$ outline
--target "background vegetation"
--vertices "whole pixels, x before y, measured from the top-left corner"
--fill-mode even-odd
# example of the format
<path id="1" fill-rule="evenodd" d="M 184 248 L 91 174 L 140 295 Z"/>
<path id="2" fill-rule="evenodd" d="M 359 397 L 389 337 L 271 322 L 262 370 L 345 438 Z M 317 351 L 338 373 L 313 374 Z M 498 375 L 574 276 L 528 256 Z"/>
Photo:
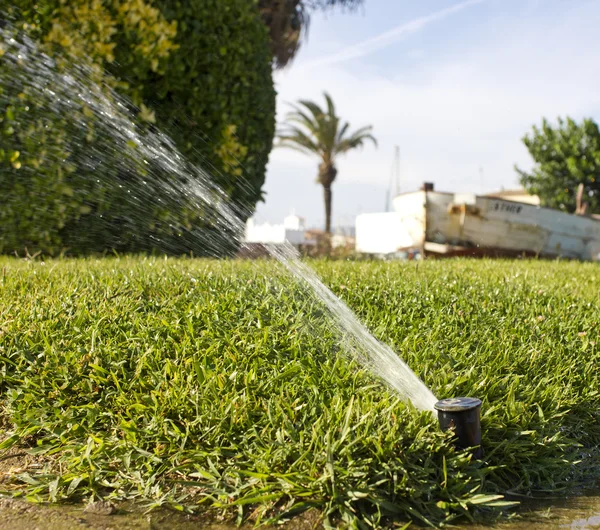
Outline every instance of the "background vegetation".
<path id="1" fill-rule="evenodd" d="M 563 210 L 573 214 L 576 210 L 578 185 L 583 184 L 583 198 L 589 205 L 588 213 L 600 213 L 600 129 L 592 119 L 584 119 L 580 124 L 570 118 L 560 119 L 554 126 L 544 119 L 541 127 L 533 126 L 531 133 L 524 136 L 523 141 L 533 159 L 535 165 L 530 172 L 517 168 L 521 183 L 529 193 L 536 194 L 540 197 L 542 205 Z"/>
<path id="2" fill-rule="evenodd" d="M 363 0 L 258 0 L 258 6 L 264 21 L 269 30 L 271 49 L 276 67 L 281 68 L 288 66 L 297 54 L 301 46 L 303 38 L 308 34 L 311 13 L 317 10 L 327 10 L 336 7 L 352 11 L 356 9 L 363 4 Z"/>
<path id="3" fill-rule="evenodd" d="M 1 487 L 12 493 L 54 500 L 96 497 L 145 499 L 151 506 L 168 503 L 181 509 L 223 510 L 233 518 L 263 520 L 316 507 L 334 523 L 360 521 L 379 528 L 395 520 L 440 523 L 460 516 L 488 518 L 501 508 L 498 493 L 555 494 L 597 476 L 600 415 L 598 323 L 600 275 L 595 264 L 464 260 L 417 263 L 315 263 L 328 285 L 353 308 L 379 338 L 390 343 L 439 397 L 467 395 L 483 399 L 483 462 L 471 462 L 468 454 L 456 453 L 430 414 L 414 411 L 339 352 L 337 332 L 317 302 L 272 263 L 127 258 L 98 260 L 30 262 L 3 259 L 0 295 L 0 375 L 1 417 L 7 435 L 0 447 L 26 446 L 47 462 L 47 467 L 15 475 Z"/>

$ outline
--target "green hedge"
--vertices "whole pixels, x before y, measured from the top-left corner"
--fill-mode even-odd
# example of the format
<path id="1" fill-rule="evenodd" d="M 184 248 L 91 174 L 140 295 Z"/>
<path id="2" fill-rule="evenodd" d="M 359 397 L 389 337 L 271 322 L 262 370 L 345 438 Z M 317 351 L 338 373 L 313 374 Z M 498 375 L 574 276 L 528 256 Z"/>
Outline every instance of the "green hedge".
<path id="1" fill-rule="evenodd" d="M 191 164 L 206 168 L 236 207 L 248 215 L 259 200 L 274 132 L 275 98 L 267 31 L 253 2 L 245 0 L 154 0 L 130 0 L 95 2 L 87 0 L 43 0 L 10 0 L 17 7 L 10 7 L 0 0 L 0 7 L 12 17 L 15 27 L 38 42 L 40 49 L 57 59 L 56 71 L 72 72 L 72 63 L 84 57 L 93 64 L 86 76 L 106 82 L 108 97 L 112 88 L 135 103 L 143 128 L 166 132 Z M 128 252 L 157 250 L 172 252 L 217 253 L 223 242 L 207 237 L 203 215 L 194 210 L 186 195 L 166 194 L 162 185 L 148 180 L 174 180 L 174 175 L 162 174 L 156 167 L 150 173 L 136 162 L 135 146 L 115 144 L 104 123 L 77 101 L 58 112 L 48 97 L 41 95 L 35 75 L 7 59 L 11 44 L 4 37 L 0 51 L 0 190 L 4 196 L 0 212 L 0 252 L 39 251 L 54 254 L 65 250 L 77 254 L 113 249 Z M 90 164 L 94 156 L 104 164 Z M 185 178 L 194 180 L 193 170 Z"/>

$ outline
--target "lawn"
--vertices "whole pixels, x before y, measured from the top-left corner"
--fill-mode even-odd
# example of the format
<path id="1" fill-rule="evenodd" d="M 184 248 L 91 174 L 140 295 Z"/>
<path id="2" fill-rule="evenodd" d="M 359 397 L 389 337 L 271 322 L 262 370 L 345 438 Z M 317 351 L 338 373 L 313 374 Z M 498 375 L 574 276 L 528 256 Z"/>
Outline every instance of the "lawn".
<path id="1" fill-rule="evenodd" d="M 294 515 L 314 506 L 322 512 L 325 523 L 380 527 L 411 521 L 438 525 L 462 517 L 490 520 L 505 508 L 498 494 L 561 495 L 570 488 L 594 483 L 600 460 L 595 449 L 600 442 L 600 272 L 597 265 L 561 262 L 460 260 L 419 263 L 311 262 L 328 286 L 352 308 L 379 339 L 390 344 L 440 398 L 463 395 L 482 398 L 483 461 L 473 461 L 468 452 L 455 452 L 448 433 L 440 433 L 432 413 L 415 411 L 340 351 L 337 331 L 319 303 L 275 263 L 141 258 L 108 258 L 96 260 L 19 261 L 7 258 L 0 260 L 0 423 L 4 428 L 0 457 L 16 447 L 35 453 L 44 466 L 2 479 L 0 489 L 36 500 L 135 499 L 149 506 L 168 505 L 176 509 L 221 512 L 234 519 L 261 522 Z"/>

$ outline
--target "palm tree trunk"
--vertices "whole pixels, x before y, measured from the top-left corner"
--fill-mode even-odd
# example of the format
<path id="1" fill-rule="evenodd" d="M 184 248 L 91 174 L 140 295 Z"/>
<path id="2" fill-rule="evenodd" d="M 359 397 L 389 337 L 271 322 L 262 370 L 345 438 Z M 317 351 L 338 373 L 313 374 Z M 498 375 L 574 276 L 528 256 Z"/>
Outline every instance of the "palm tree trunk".
<path id="1" fill-rule="evenodd" d="M 325 233 L 330 236 L 331 233 L 331 218 L 332 196 L 331 186 L 323 186 L 324 191 L 325 213 Z"/>
<path id="2" fill-rule="evenodd" d="M 331 187 L 337 175 L 337 169 L 330 160 L 319 165 L 319 172 L 318 181 L 323 185 L 324 191 L 325 213 L 325 233 L 330 236 L 331 232 L 331 221 L 332 199 L 332 194 Z"/>

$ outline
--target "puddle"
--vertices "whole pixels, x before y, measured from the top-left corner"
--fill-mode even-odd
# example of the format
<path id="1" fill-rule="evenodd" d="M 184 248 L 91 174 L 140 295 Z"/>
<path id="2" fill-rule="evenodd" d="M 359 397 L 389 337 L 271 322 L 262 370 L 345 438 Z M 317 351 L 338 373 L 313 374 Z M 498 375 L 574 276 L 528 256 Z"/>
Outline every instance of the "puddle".
<path id="1" fill-rule="evenodd" d="M 592 495 L 584 495 L 540 501 L 532 501 L 524 502 L 521 508 L 517 513 L 517 519 L 492 525 L 459 525 L 452 528 L 459 528 L 463 530 L 488 530 L 492 528 L 498 530 L 535 530 L 556 529 L 571 530 L 596 529 L 600 530 L 600 496 L 597 491 Z"/>

